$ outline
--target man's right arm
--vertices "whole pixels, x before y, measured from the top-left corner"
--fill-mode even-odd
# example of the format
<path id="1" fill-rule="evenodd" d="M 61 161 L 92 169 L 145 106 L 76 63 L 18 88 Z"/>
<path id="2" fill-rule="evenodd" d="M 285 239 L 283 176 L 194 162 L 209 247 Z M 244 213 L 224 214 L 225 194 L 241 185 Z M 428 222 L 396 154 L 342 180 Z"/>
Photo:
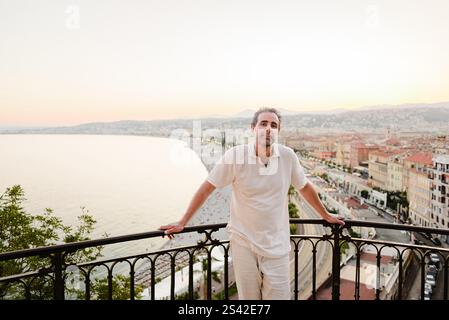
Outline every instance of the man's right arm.
<path id="1" fill-rule="evenodd" d="M 167 234 L 169 238 L 173 237 L 172 233 L 181 232 L 193 216 L 202 205 L 209 196 L 215 189 L 215 186 L 206 180 L 199 188 L 192 199 L 186 212 L 179 222 L 176 224 L 165 225 L 160 227 L 159 230 L 165 230 L 165 234 Z"/>

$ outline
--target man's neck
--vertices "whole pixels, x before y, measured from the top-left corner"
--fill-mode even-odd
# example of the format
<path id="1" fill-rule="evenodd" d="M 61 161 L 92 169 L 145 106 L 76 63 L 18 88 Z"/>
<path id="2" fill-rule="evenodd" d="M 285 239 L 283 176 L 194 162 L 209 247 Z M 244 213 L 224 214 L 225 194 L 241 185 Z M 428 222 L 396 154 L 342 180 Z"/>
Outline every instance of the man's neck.
<path id="1" fill-rule="evenodd" d="M 271 155 L 271 146 L 261 146 L 257 144 L 256 145 L 256 156 L 263 158 L 270 157 Z M 264 150 L 265 148 L 265 153 L 260 154 L 259 150 Z"/>

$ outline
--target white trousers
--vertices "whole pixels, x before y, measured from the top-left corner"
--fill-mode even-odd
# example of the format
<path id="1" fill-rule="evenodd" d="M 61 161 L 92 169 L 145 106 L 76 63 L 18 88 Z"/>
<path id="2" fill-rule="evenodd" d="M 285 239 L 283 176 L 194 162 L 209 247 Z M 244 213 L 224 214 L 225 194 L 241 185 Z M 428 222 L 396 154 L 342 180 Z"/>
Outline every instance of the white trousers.
<path id="1" fill-rule="evenodd" d="M 242 245 L 235 241 L 230 240 L 232 262 L 233 266 L 239 298 L 241 300 L 290 300 L 291 295 L 290 288 L 289 253 L 279 258 L 273 258 L 265 257 L 255 253 L 248 247 Z"/>

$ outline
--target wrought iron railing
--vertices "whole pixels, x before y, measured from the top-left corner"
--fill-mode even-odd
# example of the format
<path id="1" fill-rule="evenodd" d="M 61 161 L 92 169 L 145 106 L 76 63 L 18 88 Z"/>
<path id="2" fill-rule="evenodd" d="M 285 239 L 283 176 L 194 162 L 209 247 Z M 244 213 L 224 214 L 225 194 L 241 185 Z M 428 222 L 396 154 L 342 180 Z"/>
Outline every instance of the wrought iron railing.
<path id="1" fill-rule="evenodd" d="M 129 278 L 129 298 L 133 301 L 136 297 L 136 287 L 144 288 L 146 293 L 143 297 L 152 300 L 161 298 L 158 294 L 163 282 L 169 287 L 166 299 L 198 299 L 198 286 L 195 286 L 194 276 L 195 272 L 203 273 L 198 283 L 203 283 L 204 293 L 200 298 L 210 300 L 217 297 L 226 300 L 231 298 L 230 271 L 233 262 L 230 258 L 229 241 L 214 238 L 213 233 L 225 227 L 225 223 L 190 227 L 185 228 L 182 233 L 204 233 L 204 239 L 193 245 L 182 246 L 134 255 L 76 264 L 68 262 L 68 257 L 75 252 L 89 248 L 145 239 L 158 238 L 165 234 L 161 231 L 157 231 L 30 249 L 0 253 L 0 299 L 49 299 L 61 300 L 75 298 L 68 296 L 69 274 L 75 270 L 79 271 L 79 281 L 83 284 L 78 291 L 85 300 L 98 299 L 92 296 L 92 283 L 99 275 L 94 271 L 100 267 L 105 268 L 107 281 L 105 299 L 114 299 L 114 271 L 119 263 L 126 263 L 130 269 L 125 273 Z M 448 269 L 449 249 L 445 248 L 356 237 L 349 230 L 354 227 L 361 227 L 436 234 L 449 237 L 449 230 L 428 228 L 399 224 L 379 223 L 346 219 L 346 226 L 331 225 L 323 220 L 315 219 L 291 219 L 290 223 L 301 225 L 320 225 L 326 228 L 324 234 L 299 234 L 291 235 L 293 272 L 292 281 L 292 299 L 317 299 L 320 289 L 327 285 L 331 287 L 331 299 L 340 300 L 340 273 L 343 262 L 341 256 L 343 249 L 350 245 L 354 253 L 355 264 L 354 285 L 354 300 L 361 299 L 361 287 L 363 272 L 361 268 L 361 255 L 369 245 L 375 250 L 376 268 L 374 290 L 376 299 L 382 299 L 385 295 L 380 294 L 386 289 L 379 285 L 381 275 L 380 268 L 384 250 L 388 247 L 395 250 L 395 265 L 397 276 L 389 298 L 406 299 L 404 284 L 407 267 L 412 256 L 420 269 L 420 299 L 424 299 L 426 273 L 425 269 L 431 254 L 435 252 L 439 257 L 438 274 L 443 274 L 443 299 L 448 300 Z M 17 263 L 31 257 L 42 259 L 49 262 L 46 266 L 20 274 L 6 274 L 6 263 Z M 220 266 L 219 297 L 214 290 L 213 252 L 214 248 L 219 248 L 222 255 Z M 319 261 L 320 243 L 327 245 L 331 272 L 324 275 L 325 281 L 320 280 L 321 272 L 325 272 L 324 262 Z M 176 275 L 182 269 L 188 269 L 188 288 L 177 290 Z M 301 265 L 306 265 L 311 268 L 310 278 L 300 280 L 300 274 L 306 275 L 306 267 Z M 37 294 L 40 284 L 45 285 L 47 292 Z M 194 269 L 197 264 L 203 265 L 200 271 Z M 138 278 L 145 273 L 149 276 Z M 325 262 L 325 254 L 320 258 Z M 198 257 L 204 258 L 203 263 Z"/>

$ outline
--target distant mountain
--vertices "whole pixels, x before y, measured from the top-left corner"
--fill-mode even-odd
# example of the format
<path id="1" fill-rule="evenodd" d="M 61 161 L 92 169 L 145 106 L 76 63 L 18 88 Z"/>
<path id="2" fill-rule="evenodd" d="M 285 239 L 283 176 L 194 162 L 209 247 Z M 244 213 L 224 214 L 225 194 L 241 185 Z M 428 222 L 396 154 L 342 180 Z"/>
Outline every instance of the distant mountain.
<path id="1" fill-rule="evenodd" d="M 245 109 L 240 112 L 236 114 L 229 116 L 232 118 L 249 118 L 253 116 L 256 110 L 250 109 Z"/>
<path id="2" fill-rule="evenodd" d="M 356 111 L 377 110 L 398 109 L 420 108 L 449 108 L 449 101 L 445 101 L 447 102 L 429 103 L 412 103 L 396 105 L 377 105 L 360 107 L 353 110 L 351 111 Z"/>
<path id="3" fill-rule="evenodd" d="M 30 126 L 12 125 L 4 125 L 0 124 L 0 130 L 19 130 L 34 129 L 38 129 L 47 127 L 49 126 Z"/>
<path id="4" fill-rule="evenodd" d="M 415 108 L 449 108 L 449 101 L 444 102 L 432 103 L 415 103 L 395 105 L 379 105 L 365 106 L 352 109 L 341 108 L 337 108 L 329 110 L 322 110 L 294 111 L 290 110 L 281 108 L 277 108 L 281 113 L 281 115 L 286 116 L 302 114 L 339 114 L 347 112 L 365 111 L 374 110 L 404 109 Z M 243 110 L 240 112 L 231 116 L 232 117 L 239 118 L 237 117 L 243 118 L 252 117 L 256 110 L 257 109 L 248 109 Z"/>
<path id="5" fill-rule="evenodd" d="M 300 114 L 302 112 L 287 110 L 288 109 L 279 108 L 278 110 L 280 111 L 281 115 L 285 116 L 294 115 Z"/>
<path id="6" fill-rule="evenodd" d="M 397 131 L 442 132 L 447 134 L 449 126 L 449 102 L 427 104 L 406 104 L 398 106 L 373 106 L 350 110 L 336 109 L 325 112 L 297 112 L 280 108 L 282 115 L 286 116 L 284 124 L 285 130 L 290 128 L 294 130 L 303 129 L 307 130 L 315 128 L 322 130 L 373 132 L 380 132 L 387 127 Z M 87 123 L 74 126 L 35 128 L 0 128 L 0 133 L 45 134 L 110 134 L 129 135 L 170 136 L 174 130 L 181 129 L 191 132 L 193 127 L 192 119 L 182 119 L 144 121 L 128 120 L 110 122 Z M 249 124 L 249 119 L 254 115 L 255 109 L 246 109 L 232 116 L 214 117 L 200 117 L 202 130 L 211 129 L 247 128 Z"/>
<path id="7" fill-rule="evenodd" d="M 257 110 L 258 109 L 244 109 L 244 110 L 238 113 L 231 116 L 229 117 L 234 118 L 251 118 Z M 297 115 L 301 113 L 302 112 L 288 110 L 286 109 L 281 108 L 277 108 L 275 109 L 279 110 L 282 116 Z"/>

